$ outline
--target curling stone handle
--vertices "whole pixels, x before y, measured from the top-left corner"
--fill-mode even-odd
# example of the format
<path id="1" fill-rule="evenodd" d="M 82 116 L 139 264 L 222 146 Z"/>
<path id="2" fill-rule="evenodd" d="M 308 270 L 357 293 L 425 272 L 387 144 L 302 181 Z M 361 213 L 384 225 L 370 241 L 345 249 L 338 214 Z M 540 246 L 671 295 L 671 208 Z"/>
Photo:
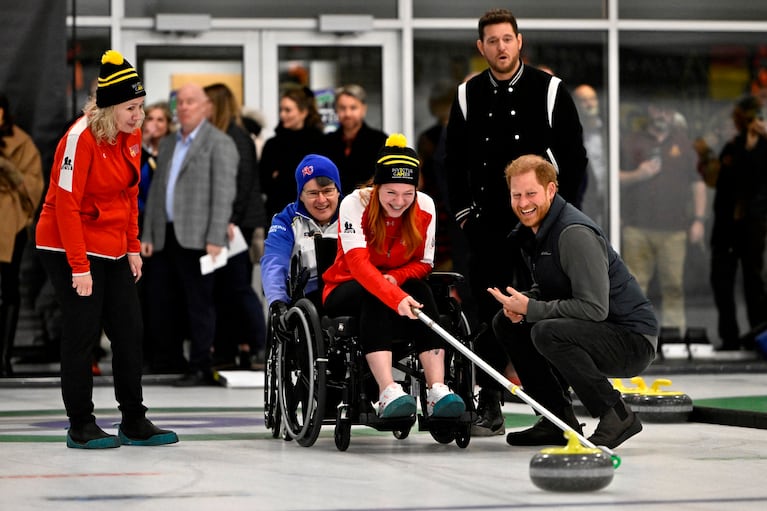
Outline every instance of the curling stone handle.
<path id="1" fill-rule="evenodd" d="M 506 388 L 513 394 L 518 396 L 535 410 L 563 431 L 568 431 L 577 437 L 581 444 L 587 447 L 600 449 L 611 457 L 615 457 L 614 452 L 607 447 L 595 445 L 524 392 L 520 387 L 511 382 L 499 372 L 478 356 L 418 308 L 412 308 L 413 313 L 425 324 L 439 335 L 453 347 L 473 363 Z"/>

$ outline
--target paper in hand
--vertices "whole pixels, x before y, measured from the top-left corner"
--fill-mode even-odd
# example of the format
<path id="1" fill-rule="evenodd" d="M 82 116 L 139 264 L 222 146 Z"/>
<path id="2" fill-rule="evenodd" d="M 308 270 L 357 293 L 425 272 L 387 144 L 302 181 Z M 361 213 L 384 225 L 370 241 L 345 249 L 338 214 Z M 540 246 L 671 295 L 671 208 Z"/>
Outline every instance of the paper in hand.
<path id="1" fill-rule="evenodd" d="M 226 265 L 228 257 L 228 248 L 224 246 L 214 260 L 210 254 L 200 257 L 200 266 L 202 275 L 206 275 Z"/>

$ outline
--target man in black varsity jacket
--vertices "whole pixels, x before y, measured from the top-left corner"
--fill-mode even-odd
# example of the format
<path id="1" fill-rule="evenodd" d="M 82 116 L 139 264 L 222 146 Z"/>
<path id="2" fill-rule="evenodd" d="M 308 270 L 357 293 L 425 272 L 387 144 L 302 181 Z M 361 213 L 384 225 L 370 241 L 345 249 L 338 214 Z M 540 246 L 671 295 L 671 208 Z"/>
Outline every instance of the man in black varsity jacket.
<path id="1" fill-rule="evenodd" d="M 516 19 L 510 11 L 500 9 L 486 12 L 479 21 L 478 49 L 488 62 L 489 68 L 458 87 L 447 128 L 446 161 L 450 206 L 469 243 L 470 251 L 469 279 L 479 322 L 489 325 L 499 306 L 484 290 L 489 287 L 504 286 L 511 282 L 521 289 L 527 289 L 528 272 L 507 258 L 518 251 L 502 250 L 515 223 L 504 178 L 504 169 L 508 163 L 523 154 L 538 154 L 551 161 L 558 170 L 559 194 L 578 208 L 584 188 L 587 160 L 582 135 L 582 129 L 574 102 L 559 78 L 522 63 L 520 56 L 522 37 L 518 32 Z M 473 435 L 504 434 L 503 419 L 500 408 L 500 391 L 497 385 L 483 375 L 479 375 L 481 387 L 478 421 L 472 431 Z M 477 352 L 501 372 L 509 362 L 488 328 L 476 343 Z"/>

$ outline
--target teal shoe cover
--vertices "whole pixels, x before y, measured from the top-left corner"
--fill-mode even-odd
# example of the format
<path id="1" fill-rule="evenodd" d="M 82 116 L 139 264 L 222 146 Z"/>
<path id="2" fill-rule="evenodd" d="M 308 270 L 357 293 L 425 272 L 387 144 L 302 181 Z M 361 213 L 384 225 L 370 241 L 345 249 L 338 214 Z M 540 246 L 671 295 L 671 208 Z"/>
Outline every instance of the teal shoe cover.
<path id="1" fill-rule="evenodd" d="M 431 416 L 441 418 L 454 418 L 459 417 L 465 412 L 465 404 L 459 396 L 455 394 L 447 394 L 434 405 L 434 408 Z"/>
<path id="2" fill-rule="evenodd" d="M 398 418 L 412 416 L 416 411 L 416 402 L 413 396 L 409 395 L 402 395 L 389 403 L 380 414 L 380 418 Z"/>

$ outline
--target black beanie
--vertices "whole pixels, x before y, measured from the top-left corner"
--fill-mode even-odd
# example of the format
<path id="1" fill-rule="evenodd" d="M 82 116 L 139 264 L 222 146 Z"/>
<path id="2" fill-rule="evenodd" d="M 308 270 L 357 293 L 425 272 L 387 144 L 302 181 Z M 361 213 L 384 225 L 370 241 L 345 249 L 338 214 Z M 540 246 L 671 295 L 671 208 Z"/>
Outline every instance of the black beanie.
<path id="1" fill-rule="evenodd" d="M 115 105 L 140 97 L 146 96 L 145 90 L 136 70 L 130 64 L 120 53 L 114 50 L 108 50 L 102 56 L 96 95 L 96 104 L 99 108 L 103 108 Z"/>
<path id="2" fill-rule="evenodd" d="M 389 136 L 386 141 L 385 145 L 378 154 L 373 184 L 398 183 L 411 184 L 418 187 L 420 162 L 416 152 L 411 148 L 407 146 L 407 140 L 403 134 L 397 133 Z"/>

